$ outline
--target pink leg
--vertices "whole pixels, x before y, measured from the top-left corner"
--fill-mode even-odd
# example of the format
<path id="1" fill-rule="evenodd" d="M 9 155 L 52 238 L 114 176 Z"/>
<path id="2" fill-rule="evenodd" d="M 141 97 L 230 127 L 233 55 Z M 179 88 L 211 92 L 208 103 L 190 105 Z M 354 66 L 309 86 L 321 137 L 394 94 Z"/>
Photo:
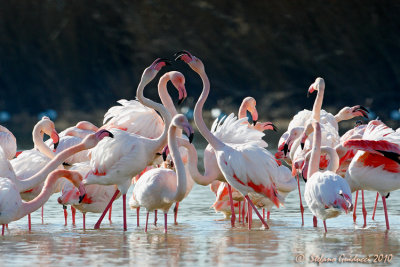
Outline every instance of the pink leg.
<path id="1" fill-rule="evenodd" d="M 76 209 L 72 206 L 71 207 L 72 221 L 72 225 L 75 226 L 76 225 L 75 222 Z"/>
<path id="2" fill-rule="evenodd" d="M 298 189 L 299 193 L 300 207 L 302 222 L 302 226 L 304 226 L 304 208 L 302 204 L 301 192 L 300 187 L 299 176 L 297 173 L 296 179 L 297 177 Z"/>
<path id="3" fill-rule="evenodd" d="M 375 203 L 373 211 L 372 219 L 373 221 L 375 216 L 377 205 L 378 200 L 379 196 L 379 193 L 377 192 L 376 200 Z"/>
<path id="4" fill-rule="evenodd" d="M 243 201 L 242 214 L 242 221 L 244 225 L 246 221 L 246 205 L 247 201 L 245 200 Z"/>
<path id="5" fill-rule="evenodd" d="M 362 210 L 364 222 L 363 228 L 367 227 L 366 226 L 366 220 L 367 212 L 365 207 L 364 198 L 364 190 L 361 190 L 362 196 Z"/>
<path id="6" fill-rule="evenodd" d="M 148 226 L 148 222 L 149 212 L 147 212 L 146 218 L 145 231 L 147 233 Z"/>
<path id="7" fill-rule="evenodd" d="M 124 226 L 123 230 L 126 231 L 127 231 L 127 225 L 126 210 L 126 194 L 123 194 L 123 222 L 124 220 L 123 224 Z"/>
<path id="8" fill-rule="evenodd" d="M 28 228 L 30 232 L 31 230 L 31 214 L 28 214 Z"/>
<path id="9" fill-rule="evenodd" d="M 238 206 L 239 213 L 238 214 L 238 221 L 240 224 L 241 220 L 241 201 L 239 201 Z"/>
<path id="10" fill-rule="evenodd" d="M 6 228 L 7 230 L 8 228 L 8 224 L 5 224 Z"/>
<path id="11" fill-rule="evenodd" d="M 136 212 L 137 210 L 137 227 L 139 227 L 139 217 L 140 207 L 137 207 Z"/>
<path id="12" fill-rule="evenodd" d="M 157 226 L 157 210 L 154 211 L 155 216 L 154 221 L 154 225 Z"/>
<path id="13" fill-rule="evenodd" d="M 236 217 L 235 215 L 233 201 L 232 194 L 232 190 L 230 185 L 228 182 L 227 186 L 228 184 L 228 189 L 230 201 L 231 211 L 231 226 L 234 227 L 235 225 L 235 221 Z"/>
<path id="14" fill-rule="evenodd" d="M 269 227 L 258 211 L 248 196 L 246 195 L 245 197 L 246 199 L 250 204 L 255 211 L 257 215 L 261 221 L 262 223 L 266 228 L 267 229 L 269 229 Z"/>
<path id="15" fill-rule="evenodd" d="M 5 229 L 5 225 L 3 223 L 2 225 L 2 236 L 4 236 Z"/>
<path id="16" fill-rule="evenodd" d="M 164 225 L 165 225 L 164 229 L 164 233 L 167 233 L 167 213 L 164 213 Z"/>
<path id="17" fill-rule="evenodd" d="M 177 222 L 177 217 L 179 205 L 179 202 L 176 202 L 174 209 L 174 223 L 175 225 L 179 224 Z"/>
<path id="18" fill-rule="evenodd" d="M 94 229 L 99 229 L 100 227 L 100 225 L 105 215 L 110 208 L 113 202 L 119 193 L 120 191 L 117 189 L 115 193 L 111 199 L 105 210 L 103 212 L 101 216 L 97 222 L 94 227 Z"/>
<path id="19" fill-rule="evenodd" d="M 354 201 L 353 216 L 353 220 L 355 224 L 356 222 L 356 216 L 357 218 L 356 213 L 357 204 L 358 196 L 358 191 L 356 191 L 355 202 Z"/>
<path id="20" fill-rule="evenodd" d="M 85 224 L 86 226 L 85 217 L 85 213 L 83 213 L 83 229 L 84 231 L 86 229 Z"/>
<path id="21" fill-rule="evenodd" d="M 265 208 L 262 208 L 263 216 L 264 221 L 265 219 Z"/>
<path id="22" fill-rule="evenodd" d="M 251 230 L 252 225 L 251 216 L 250 214 L 252 213 L 252 209 L 249 202 L 247 202 L 248 207 L 247 211 L 248 225 L 248 229 Z"/>
<path id="23" fill-rule="evenodd" d="M 327 229 L 326 222 L 324 219 L 323 221 L 325 232 L 326 233 L 327 233 Z"/>
<path id="24" fill-rule="evenodd" d="M 111 225 L 112 223 L 111 217 L 112 211 L 112 205 L 109 210 L 109 221 Z"/>
<path id="25" fill-rule="evenodd" d="M 42 224 L 44 224 L 44 204 L 41 209 L 41 216 Z"/>
<path id="26" fill-rule="evenodd" d="M 67 226 L 67 214 L 68 216 L 67 210 L 67 206 L 63 205 L 64 216 L 65 222 L 65 226 Z"/>
<path id="27" fill-rule="evenodd" d="M 383 195 L 382 198 L 382 199 L 385 215 L 386 227 L 388 231 L 390 229 L 389 224 L 388 216 L 387 212 L 386 199 Z"/>
<path id="28" fill-rule="evenodd" d="M 315 216 L 313 216 L 313 227 L 317 227 L 317 217 Z"/>
<path id="29" fill-rule="evenodd" d="M 270 211 L 267 211 L 267 220 L 271 219 L 270 218 Z"/>

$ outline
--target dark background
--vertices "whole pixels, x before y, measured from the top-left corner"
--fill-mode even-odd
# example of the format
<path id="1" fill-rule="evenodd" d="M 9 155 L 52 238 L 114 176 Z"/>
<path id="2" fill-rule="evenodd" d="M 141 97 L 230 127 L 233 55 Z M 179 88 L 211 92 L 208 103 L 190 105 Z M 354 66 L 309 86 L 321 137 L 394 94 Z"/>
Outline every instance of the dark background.
<path id="1" fill-rule="evenodd" d="M 323 109 L 336 113 L 344 106 L 365 105 L 391 127 L 398 128 L 400 122 L 390 119 L 390 113 L 400 108 L 400 75 L 400 1 L 265 1 L 106 1 L 22 0 L 17 1 L 0 1 L 0 110 L 9 112 L 11 119 L 2 123 L 17 135 L 27 138 L 40 113 L 49 109 L 57 110 L 56 128 L 60 130 L 81 120 L 90 120 L 99 125 L 106 110 L 122 98 L 133 99 L 142 72 L 156 57 L 171 57 L 177 50 L 186 49 L 203 60 L 211 83 L 211 92 L 204 109 L 219 107 L 226 113 L 237 110 L 243 97 L 251 95 L 256 98 L 260 119 L 272 121 L 283 130 L 293 115 L 304 108 L 311 109 L 315 96 L 306 99 L 306 90 L 318 75 L 325 79 L 326 87 Z M 190 97 L 186 104 L 193 108 L 202 88 L 201 81 L 197 75 L 181 62 L 162 71 L 178 69 L 186 76 L 186 87 Z M 145 96 L 158 100 L 156 88 L 158 77 L 145 90 Z M 353 121 L 345 124 L 343 130 L 354 125 Z M 178 94 L 171 90 L 174 97 Z"/>

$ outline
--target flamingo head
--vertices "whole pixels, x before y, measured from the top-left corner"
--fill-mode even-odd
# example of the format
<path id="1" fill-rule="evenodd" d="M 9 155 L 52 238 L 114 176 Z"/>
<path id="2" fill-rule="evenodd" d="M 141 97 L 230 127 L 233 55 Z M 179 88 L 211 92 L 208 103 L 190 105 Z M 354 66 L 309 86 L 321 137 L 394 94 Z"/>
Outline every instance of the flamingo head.
<path id="1" fill-rule="evenodd" d="M 349 195 L 343 192 L 343 190 L 339 190 L 338 192 L 338 196 L 335 202 L 337 201 L 337 205 L 341 207 L 346 213 L 347 214 L 348 212 L 353 210 L 353 206 L 352 201 L 351 194 Z"/>
<path id="2" fill-rule="evenodd" d="M 47 116 L 43 116 L 45 117 L 42 117 L 41 121 L 38 122 L 38 124 L 42 132 L 47 135 L 53 140 L 54 148 L 55 149 L 56 149 L 59 143 L 59 136 L 55 128 L 54 122 L 50 120 Z"/>
<path id="3" fill-rule="evenodd" d="M 205 71 L 204 66 L 201 60 L 194 56 L 189 52 L 185 50 L 183 50 L 174 54 L 175 60 L 181 59 L 182 60 L 190 66 L 195 72 L 200 73 L 204 72 Z"/>
<path id="4" fill-rule="evenodd" d="M 149 67 L 145 69 L 142 75 L 142 78 L 141 78 L 143 82 L 147 83 L 151 81 L 161 69 L 163 67 L 167 65 L 171 65 L 171 63 L 168 59 L 162 58 L 157 58 Z"/>
<path id="5" fill-rule="evenodd" d="M 364 107 L 360 105 L 355 105 L 357 106 L 349 107 L 345 107 L 339 111 L 340 112 L 336 115 L 339 117 L 340 121 L 345 120 L 349 120 L 355 117 L 361 116 L 368 119 L 368 115 L 369 111 Z"/>
<path id="6" fill-rule="evenodd" d="M 172 120 L 171 125 L 180 128 L 185 132 L 189 139 L 189 142 L 192 143 L 194 135 L 194 131 L 192 127 L 185 116 L 182 114 L 177 114 Z"/>
<path id="7" fill-rule="evenodd" d="M 187 95 L 186 89 L 185 86 L 185 78 L 182 73 L 181 73 L 177 71 L 172 71 L 167 73 L 169 76 L 172 83 L 179 93 L 179 98 L 178 105 L 182 104 L 185 99 L 186 99 Z"/>
<path id="8" fill-rule="evenodd" d="M 300 126 L 298 127 L 296 127 L 292 128 L 285 142 L 283 149 L 285 155 L 286 155 L 288 151 L 289 153 L 295 140 L 299 138 L 301 133 L 303 132 L 304 127 Z"/>
<path id="9" fill-rule="evenodd" d="M 307 97 L 310 97 L 308 96 L 314 92 L 314 91 L 323 90 L 325 89 L 325 83 L 323 78 L 318 77 L 313 84 L 311 84 L 309 88 L 307 93 Z"/>
<path id="10" fill-rule="evenodd" d="M 247 97 L 243 99 L 241 106 L 244 106 L 246 109 L 246 111 L 250 112 L 252 118 L 253 124 L 253 125 L 257 125 L 256 124 L 258 120 L 258 113 L 256 107 L 256 100 L 252 97 Z"/>
<path id="11" fill-rule="evenodd" d="M 81 144 L 83 144 L 85 148 L 85 149 L 89 149 L 95 147 L 103 138 L 108 137 L 113 138 L 114 136 L 111 132 L 107 130 L 102 129 L 93 134 L 88 135 L 82 140 Z"/>

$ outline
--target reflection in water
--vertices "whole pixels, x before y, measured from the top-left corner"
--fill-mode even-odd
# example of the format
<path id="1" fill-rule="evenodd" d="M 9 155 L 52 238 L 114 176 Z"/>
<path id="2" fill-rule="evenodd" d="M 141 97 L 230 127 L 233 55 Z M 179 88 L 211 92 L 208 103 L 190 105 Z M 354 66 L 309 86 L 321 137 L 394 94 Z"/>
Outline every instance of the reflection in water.
<path id="1" fill-rule="evenodd" d="M 145 210 L 141 214 L 141 227 L 136 227 L 135 211 L 128 211 L 128 232 L 122 232 L 122 220 L 121 203 L 117 201 L 113 208 L 113 225 L 105 222 L 101 230 L 82 230 L 81 215 L 77 213 L 77 227 L 64 226 L 62 211 L 56 201 L 57 196 L 53 196 L 45 208 L 45 225 L 40 224 L 40 211 L 33 214 L 32 232 L 28 232 L 26 219 L 11 223 L 5 236 L 0 238 L 0 266 L 30 266 L 34 265 L 49 266 L 73 266 L 77 265 L 90 266 L 175 266 L 180 265 L 189 266 L 266 265 L 292 265 L 297 255 L 304 255 L 307 265 L 316 266 L 308 260 L 313 255 L 329 257 L 350 256 L 362 256 L 378 254 L 393 254 L 392 265 L 399 264 L 400 251 L 399 236 L 400 216 L 395 210 L 395 203 L 400 200 L 396 193 L 391 194 L 388 210 L 390 215 L 391 230 L 386 232 L 382 208 L 378 210 L 375 222 L 370 220 L 372 214 L 368 214 L 368 228 L 362 229 L 359 225 L 353 226 L 352 215 L 342 216 L 328 221 L 328 234 L 324 234 L 321 221 L 319 228 L 312 228 L 312 216 L 306 208 L 305 226 L 301 227 L 297 194 L 293 193 L 288 196 L 285 208 L 272 210 L 269 230 L 262 230 L 260 222 L 254 217 L 254 230 L 248 231 L 246 226 L 239 224 L 233 230 L 230 226 L 230 221 L 216 221 L 223 217 L 209 208 L 214 201 L 213 196 L 207 187 L 195 186 L 191 195 L 181 203 L 178 219 L 179 225 L 169 224 L 169 231 L 166 236 L 163 232 L 163 220 L 159 220 L 158 226 L 151 225 L 147 235 L 143 231 Z M 367 210 L 371 213 L 375 193 L 367 192 Z M 96 220 L 99 215 L 87 214 L 88 229 Z M 362 225 L 362 215 L 359 213 L 358 223 Z"/>

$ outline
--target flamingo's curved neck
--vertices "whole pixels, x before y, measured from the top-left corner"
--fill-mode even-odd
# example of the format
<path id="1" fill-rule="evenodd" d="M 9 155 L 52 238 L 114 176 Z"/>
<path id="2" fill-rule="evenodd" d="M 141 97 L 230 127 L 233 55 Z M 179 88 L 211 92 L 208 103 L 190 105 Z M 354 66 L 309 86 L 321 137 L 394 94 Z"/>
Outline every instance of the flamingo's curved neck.
<path id="1" fill-rule="evenodd" d="M 185 169 L 178 147 L 176 139 L 176 130 L 177 130 L 176 126 L 172 125 L 169 129 L 168 136 L 168 144 L 173 161 L 175 163 L 175 167 L 177 176 L 177 189 L 175 195 L 171 200 L 171 202 L 178 202 L 182 201 L 185 196 L 186 192 L 186 185 L 187 181 L 186 176 Z"/>
<path id="2" fill-rule="evenodd" d="M 18 211 L 14 220 L 17 220 L 35 211 L 41 207 L 50 197 L 54 192 L 55 186 L 58 179 L 63 177 L 69 180 L 77 187 L 79 187 L 82 177 L 80 176 L 71 175 L 71 172 L 66 170 L 59 170 L 49 175 L 40 194 L 36 198 L 31 201 L 27 202 L 23 202 L 21 206 Z"/>
<path id="3" fill-rule="evenodd" d="M 207 76 L 204 70 L 199 73 L 203 83 L 203 90 L 196 104 L 194 111 L 194 120 L 198 128 L 198 129 L 203 136 L 208 142 L 215 150 L 221 150 L 224 146 L 224 144 L 211 133 L 207 127 L 203 119 L 202 114 L 202 110 L 205 102 L 208 96 L 210 89 L 210 84 Z"/>
<path id="4" fill-rule="evenodd" d="M 80 143 L 65 150 L 58 154 L 49 162 L 46 165 L 43 169 L 34 175 L 22 181 L 20 180 L 18 184 L 19 184 L 19 188 L 18 188 L 20 192 L 26 191 L 36 186 L 45 180 L 48 174 L 55 169 L 65 161 L 66 159 L 74 154 L 86 149 L 87 149 L 85 145 L 81 143 Z"/>
<path id="5" fill-rule="evenodd" d="M 152 140 L 153 145 L 154 143 L 154 148 L 152 148 L 152 150 L 157 151 L 161 149 L 162 147 L 166 145 L 167 141 L 167 136 L 168 128 L 170 124 L 171 120 L 171 116 L 164 106 L 149 99 L 144 97 L 143 93 L 145 86 L 152 80 L 149 80 L 143 81 L 143 76 L 138 86 L 136 95 L 138 100 L 144 105 L 153 109 L 159 112 L 164 120 L 165 126 L 164 124 L 164 129 L 161 135 L 157 138 Z"/>
<path id="6" fill-rule="evenodd" d="M 315 99 L 312 112 L 312 118 L 318 122 L 320 122 L 320 115 L 323 101 L 324 95 L 324 86 L 319 86 L 317 93 L 316 99 Z"/>
<path id="7" fill-rule="evenodd" d="M 40 124 L 36 124 L 34 128 L 32 134 L 34 146 L 38 150 L 49 158 L 52 159 L 55 157 L 55 153 L 45 144 L 43 140 L 44 134 L 42 130 L 42 128 Z"/>
<path id="8" fill-rule="evenodd" d="M 321 128 L 319 123 L 315 123 L 314 126 L 314 132 L 312 148 L 311 157 L 308 172 L 308 176 L 307 174 L 308 179 L 310 179 L 312 175 L 318 171 L 319 169 L 319 164 L 321 152 Z"/>
<path id="9" fill-rule="evenodd" d="M 247 114 L 248 102 L 242 102 L 241 106 L 239 108 L 238 114 L 238 118 L 241 119 L 247 117 Z"/>

